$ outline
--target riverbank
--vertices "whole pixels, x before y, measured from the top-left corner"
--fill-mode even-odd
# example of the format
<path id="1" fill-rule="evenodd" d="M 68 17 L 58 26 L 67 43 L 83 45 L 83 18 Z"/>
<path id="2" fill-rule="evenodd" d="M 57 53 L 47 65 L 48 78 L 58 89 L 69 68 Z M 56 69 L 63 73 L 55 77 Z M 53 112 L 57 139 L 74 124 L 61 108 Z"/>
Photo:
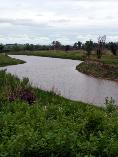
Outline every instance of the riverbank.
<path id="1" fill-rule="evenodd" d="M 62 51 L 26 51 L 22 52 L 13 52 L 10 54 L 24 55 L 28 55 L 39 56 L 46 57 L 61 58 L 66 59 L 81 60 L 86 62 L 81 63 L 76 69 L 85 74 L 98 78 L 108 79 L 113 81 L 117 81 L 118 79 L 118 56 L 113 56 L 113 55 L 106 52 L 107 53 L 103 55 L 101 59 L 96 59 L 96 55 L 94 54 L 91 55 L 88 60 L 85 51 L 70 51 L 66 52 Z M 92 59 L 92 63 L 91 61 Z M 87 62 L 86 60 L 87 59 Z"/>
<path id="2" fill-rule="evenodd" d="M 26 63 L 24 61 L 17 59 L 12 58 L 7 55 L 3 54 L 0 54 L 0 67 L 3 67 L 9 65 L 13 65 Z"/>
<path id="3" fill-rule="evenodd" d="M 0 143 L 0 156 L 15 156 L 13 157 L 21 156 L 19 157 L 32 156 L 69 156 L 73 157 L 78 155 L 82 157 L 87 156 L 117 156 L 118 152 L 118 129 L 118 111 L 117 107 L 113 106 L 111 101 L 106 101 L 107 104 L 105 108 L 100 108 L 87 104 L 80 102 L 71 101 L 64 98 L 60 96 L 55 95 L 54 92 L 46 92 L 39 89 L 33 88 L 31 86 L 26 78 L 22 80 L 22 81 L 15 77 L 10 74 L 8 74 L 4 71 L 0 71 L 0 130 L 0 134 L 1 138 Z"/>
<path id="4" fill-rule="evenodd" d="M 118 101 L 118 96 L 117 98 L 118 88 L 117 89 L 118 84 L 115 82 L 107 81 L 93 78 L 83 74 L 75 69 L 76 66 L 82 62 L 80 61 L 71 60 L 65 59 L 61 59 L 45 57 L 30 56 L 22 55 L 14 55 L 10 57 L 12 57 L 18 59 L 23 60 L 27 63 L 25 64 L 24 64 L 16 66 L 10 66 L 7 68 L 7 72 L 8 72 L 19 77 L 19 78 L 28 77 L 33 86 L 35 86 L 44 89 L 48 91 L 54 89 L 55 93 L 60 93 L 66 98 L 68 98 L 72 100 L 77 100 L 88 103 L 92 103 L 98 105 L 98 106 L 104 104 L 105 98 L 106 97 L 113 97 L 113 98 L 117 103 Z M 4 68 L 0 68 L 1 69 L 5 69 L 5 66 Z"/>
<path id="5" fill-rule="evenodd" d="M 83 51 L 67 51 L 69 52 L 61 51 L 57 51 L 49 50 L 47 51 L 26 51 L 14 52 L 10 52 L 11 55 L 23 55 L 38 56 L 45 57 L 60 58 L 65 59 L 80 60 L 84 60 L 85 58 L 85 52 Z"/>
<path id="6" fill-rule="evenodd" d="M 86 61 L 78 65 L 76 68 L 78 71 L 91 76 L 94 77 L 99 78 L 106 79 L 114 81 L 117 81 L 118 83 L 118 66 L 110 64 L 106 64 L 100 61 L 90 60 L 86 60 Z"/>

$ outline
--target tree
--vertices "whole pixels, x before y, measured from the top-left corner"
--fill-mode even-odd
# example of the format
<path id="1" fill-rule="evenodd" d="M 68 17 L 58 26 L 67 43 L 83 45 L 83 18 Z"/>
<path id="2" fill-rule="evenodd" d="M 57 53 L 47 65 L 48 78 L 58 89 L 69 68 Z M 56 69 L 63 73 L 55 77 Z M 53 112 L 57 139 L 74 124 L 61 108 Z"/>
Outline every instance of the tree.
<path id="1" fill-rule="evenodd" d="M 110 51 L 111 49 L 112 54 L 116 56 L 117 54 L 118 47 L 116 43 L 110 42 L 109 45 Z"/>
<path id="2" fill-rule="evenodd" d="M 30 51 L 31 51 L 35 50 L 35 46 L 32 44 L 28 44 L 28 43 L 23 46 L 25 46 L 24 49 Z"/>
<path id="3" fill-rule="evenodd" d="M 81 49 L 82 45 L 82 42 L 78 41 L 77 45 L 78 43 L 78 49 Z"/>
<path id="4" fill-rule="evenodd" d="M 75 44 L 74 42 L 73 49 L 76 50 L 78 49 L 78 46 L 77 41 Z"/>
<path id="5" fill-rule="evenodd" d="M 58 41 L 53 41 L 52 44 L 53 50 L 59 50 L 61 47 L 61 43 Z"/>
<path id="6" fill-rule="evenodd" d="M 74 43 L 73 48 L 78 50 L 81 49 L 82 45 L 82 42 L 78 41 L 79 42 Z"/>
<path id="7" fill-rule="evenodd" d="M 87 55 L 90 56 L 91 52 L 93 49 L 93 41 L 89 40 L 91 41 L 86 41 L 85 45 L 84 45 L 86 52 L 87 50 Z"/>
<path id="8" fill-rule="evenodd" d="M 2 53 L 4 48 L 4 45 L 2 44 L 0 44 L 0 53 Z"/>
<path id="9" fill-rule="evenodd" d="M 103 51 L 105 47 L 106 35 L 102 36 L 99 36 L 98 38 L 97 51 L 97 57 L 99 60 L 102 56 Z"/>
<path id="10" fill-rule="evenodd" d="M 70 45 L 66 45 L 65 48 L 65 50 L 66 52 L 70 50 Z"/>
<path id="11" fill-rule="evenodd" d="M 21 51 L 23 49 L 21 45 L 20 47 L 20 45 L 16 43 L 12 45 L 11 50 L 12 51 L 16 51 L 14 52 Z"/>

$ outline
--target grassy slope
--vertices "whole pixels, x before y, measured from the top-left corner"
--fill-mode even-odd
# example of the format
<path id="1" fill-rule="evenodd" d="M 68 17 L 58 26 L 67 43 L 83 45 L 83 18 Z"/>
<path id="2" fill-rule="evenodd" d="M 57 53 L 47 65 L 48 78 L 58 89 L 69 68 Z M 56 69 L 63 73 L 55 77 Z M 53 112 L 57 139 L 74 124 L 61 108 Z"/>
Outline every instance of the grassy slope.
<path id="1" fill-rule="evenodd" d="M 100 78 L 108 79 L 118 81 L 118 56 L 108 55 L 103 55 L 100 61 L 99 59 L 97 62 L 95 60 L 94 62 L 95 58 L 96 57 L 92 56 L 89 58 L 93 60 L 90 60 L 88 58 L 88 60 L 82 63 L 76 67 L 77 70 L 88 75 L 89 75 Z"/>
<path id="2" fill-rule="evenodd" d="M 87 62 L 84 62 L 77 66 L 76 69 L 81 72 L 88 75 L 99 78 L 107 79 L 111 80 L 118 81 L 118 68 L 109 66 L 106 67 L 105 65 L 102 65 L 99 63 L 96 64 L 96 62 L 91 62 L 85 61 Z"/>
<path id="3" fill-rule="evenodd" d="M 6 55 L 0 54 L 0 67 L 7 66 L 8 65 L 12 65 L 25 63 L 26 62 L 16 59 L 12 58 Z"/>
<path id="4" fill-rule="evenodd" d="M 0 135 L 0 157 L 4 156 L 7 157 L 11 156 L 16 157 L 36 157 L 40 156 L 45 157 L 55 157 L 53 156 L 62 157 L 72 157 L 77 156 L 82 157 L 89 156 L 93 157 L 102 156 L 100 157 L 109 156 L 118 156 L 118 110 L 110 105 L 105 109 L 100 108 L 80 102 L 71 101 L 59 96 L 57 96 L 52 92 L 45 92 L 41 90 L 37 89 L 33 89 L 27 82 L 27 80 L 21 81 L 13 76 L 4 72 L 5 71 L 0 71 Z M 36 101 L 31 105 L 24 101 L 22 101 L 17 93 L 20 89 L 26 89 L 33 92 L 36 97 Z M 12 94 L 18 95 L 14 101 L 9 101 L 9 97 Z"/>

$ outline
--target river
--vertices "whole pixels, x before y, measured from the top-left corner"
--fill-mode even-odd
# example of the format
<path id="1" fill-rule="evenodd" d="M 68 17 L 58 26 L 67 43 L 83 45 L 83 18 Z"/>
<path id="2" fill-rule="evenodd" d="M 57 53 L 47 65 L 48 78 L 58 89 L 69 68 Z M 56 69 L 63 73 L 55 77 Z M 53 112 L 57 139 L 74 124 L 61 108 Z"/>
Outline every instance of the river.
<path id="1" fill-rule="evenodd" d="M 7 72 L 18 76 L 19 78 L 28 77 L 33 86 L 38 87 L 44 90 L 48 91 L 52 90 L 56 92 L 58 94 L 60 94 L 65 97 L 72 100 L 76 100 L 95 104 L 98 106 L 102 106 L 104 104 L 106 96 L 107 97 L 112 97 L 117 103 L 118 105 L 118 83 L 116 82 L 111 81 L 102 79 L 93 78 L 84 74 L 81 73 L 76 70 L 76 66 L 82 62 L 80 61 L 66 59 L 62 59 L 45 57 L 28 56 L 24 55 L 11 55 L 11 57 L 18 59 L 20 59 L 26 61 L 26 63 L 17 65 L 9 66 L 0 69 L 7 69 Z"/>

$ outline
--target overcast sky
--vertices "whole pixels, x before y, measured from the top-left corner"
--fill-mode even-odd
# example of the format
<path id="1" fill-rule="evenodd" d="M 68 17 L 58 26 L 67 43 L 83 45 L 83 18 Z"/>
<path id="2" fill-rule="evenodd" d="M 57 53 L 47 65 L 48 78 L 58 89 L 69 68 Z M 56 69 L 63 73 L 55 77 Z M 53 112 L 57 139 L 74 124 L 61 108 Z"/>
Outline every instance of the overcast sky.
<path id="1" fill-rule="evenodd" d="M 107 41 L 118 41 L 118 0 L 0 0 L 0 43 L 21 43 L 48 44 L 52 42 L 50 41 L 57 40 L 65 44 L 72 44 L 77 41 L 81 41 L 83 42 L 90 39 L 96 41 L 98 35 L 107 35 Z"/>

